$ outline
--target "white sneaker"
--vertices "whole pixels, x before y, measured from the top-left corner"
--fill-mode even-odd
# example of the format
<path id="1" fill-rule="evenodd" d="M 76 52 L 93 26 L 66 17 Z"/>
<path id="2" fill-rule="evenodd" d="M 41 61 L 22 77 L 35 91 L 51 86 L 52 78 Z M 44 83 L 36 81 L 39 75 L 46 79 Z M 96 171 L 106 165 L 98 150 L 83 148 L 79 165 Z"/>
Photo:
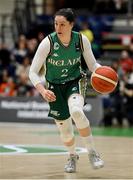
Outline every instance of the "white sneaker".
<path id="1" fill-rule="evenodd" d="M 64 170 L 66 170 L 64 171 L 68 173 L 72 173 L 76 172 L 76 166 L 77 160 L 80 158 L 78 157 L 80 156 L 76 155 L 71 154 L 69 158 L 68 159 L 67 165 L 66 163 Z"/>
<path id="2" fill-rule="evenodd" d="M 98 154 L 95 150 L 91 149 L 93 150 L 90 150 L 89 155 L 89 160 L 91 164 L 94 169 L 98 169 L 104 167 L 104 162 L 100 157 L 99 152 Z"/>

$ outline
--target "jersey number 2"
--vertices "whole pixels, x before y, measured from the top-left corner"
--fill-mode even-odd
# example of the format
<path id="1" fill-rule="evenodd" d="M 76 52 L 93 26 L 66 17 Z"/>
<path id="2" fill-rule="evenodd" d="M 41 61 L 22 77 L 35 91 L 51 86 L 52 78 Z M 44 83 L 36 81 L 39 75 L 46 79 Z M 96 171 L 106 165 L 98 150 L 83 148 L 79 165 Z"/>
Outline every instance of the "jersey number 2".
<path id="1" fill-rule="evenodd" d="M 63 68 L 61 77 L 67 77 L 68 75 L 68 69 L 64 69 Z"/>

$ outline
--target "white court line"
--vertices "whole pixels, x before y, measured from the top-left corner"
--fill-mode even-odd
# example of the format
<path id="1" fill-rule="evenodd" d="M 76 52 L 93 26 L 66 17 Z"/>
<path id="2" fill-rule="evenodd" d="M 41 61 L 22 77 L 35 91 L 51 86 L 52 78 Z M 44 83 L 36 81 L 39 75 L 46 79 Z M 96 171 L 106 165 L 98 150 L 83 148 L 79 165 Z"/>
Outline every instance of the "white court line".
<path id="1" fill-rule="evenodd" d="M 21 128 L 22 126 L 22 128 L 27 127 L 25 128 L 30 127 L 37 127 L 42 128 L 47 127 L 52 128 L 56 128 L 56 124 L 42 123 L 30 123 L 18 122 L 20 123 L 16 122 L 0 122 L 0 129 L 3 125 L 3 127 L 17 127 Z"/>
<path id="2" fill-rule="evenodd" d="M 13 150 L 17 150 L 14 152 L 4 152 L 0 153 L 0 155 L 51 155 L 49 156 L 54 155 L 62 155 L 69 154 L 66 150 L 64 146 L 50 145 L 44 145 L 34 144 L 30 145 L 32 144 L 27 145 L 26 143 L 26 145 L 22 144 L 12 145 L 8 145 L 0 144 L 0 146 Z M 38 147 L 47 148 L 51 148 L 51 150 L 60 150 L 64 151 L 64 150 L 67 152 L 54 152 L 50 153 L 46 152 L 42 153 L 29 153 L 25 148 L 28 147 L 33 147 L 38 148 L 36 147 L 40 148 Z M 80 147 L 76 147 L 77 151 L 79 154 L 81 153 L 85 153 L 88 151 L 84 148 Z"/>

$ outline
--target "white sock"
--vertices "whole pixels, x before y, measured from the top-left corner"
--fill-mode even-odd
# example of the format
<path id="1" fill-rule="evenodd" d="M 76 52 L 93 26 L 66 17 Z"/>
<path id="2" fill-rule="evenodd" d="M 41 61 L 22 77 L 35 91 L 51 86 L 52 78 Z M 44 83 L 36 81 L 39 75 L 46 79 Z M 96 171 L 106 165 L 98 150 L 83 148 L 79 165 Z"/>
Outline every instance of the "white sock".
<path id="1" fill-rule="evenodd" d="M 82 137 L 84 143 L 86 148 L 87 148 L 88 154 L 91 149 L 95 149 L 95 147 L 92 134 L 91 135 L 86 137 Z"/>
<path id="2" fill-rule="evenodd" d="M 75 146 L 75 142 L 72 146 L 66 146 L 69 152 L 69 154 L 76 154 Z"/>

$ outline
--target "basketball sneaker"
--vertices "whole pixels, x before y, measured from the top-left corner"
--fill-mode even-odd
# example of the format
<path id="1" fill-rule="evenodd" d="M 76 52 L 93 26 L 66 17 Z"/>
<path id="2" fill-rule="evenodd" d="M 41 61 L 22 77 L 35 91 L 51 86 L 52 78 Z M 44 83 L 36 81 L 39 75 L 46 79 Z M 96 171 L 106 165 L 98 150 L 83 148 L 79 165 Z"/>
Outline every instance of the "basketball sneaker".
<path id="1" fill-rule="evenodd" d="M 102 168 L 104 166 L 104 162 L 100 157 L 99 153 L 92 149 L 91 149 L 89 153 L 89 160 L 93 168 L 96 169 Z"/>
<path id="2" fill-rule="evenodd" d="M 72 173 L 76 172 L 76 165 L 77 161 L 79 158 L 79 156 L 77 155 L 71 154 L 69 158 L 68 159 L 67 165 L 66 163 L 64 170 L 66 170 L 64 171 L 68 173 Z"/>

